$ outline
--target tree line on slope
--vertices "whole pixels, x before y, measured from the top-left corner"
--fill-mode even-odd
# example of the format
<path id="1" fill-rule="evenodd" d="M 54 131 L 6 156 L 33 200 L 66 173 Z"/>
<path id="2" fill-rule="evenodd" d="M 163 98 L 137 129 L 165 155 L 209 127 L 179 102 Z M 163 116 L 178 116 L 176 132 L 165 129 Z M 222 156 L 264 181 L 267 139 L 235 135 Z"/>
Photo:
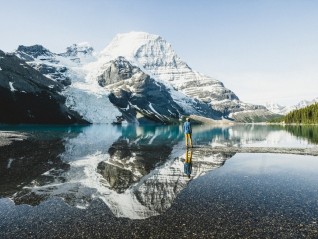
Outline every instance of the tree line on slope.
<path id="1" fill-rule="evenodd" d="M 318 124 L 318 103 L 316 103 L 306 107 L 296 110 L 290 112 L 286 115 L 272 120 L 269 122 L 274 123 L 278 123 L 283 122 L 287 124 Z"/>

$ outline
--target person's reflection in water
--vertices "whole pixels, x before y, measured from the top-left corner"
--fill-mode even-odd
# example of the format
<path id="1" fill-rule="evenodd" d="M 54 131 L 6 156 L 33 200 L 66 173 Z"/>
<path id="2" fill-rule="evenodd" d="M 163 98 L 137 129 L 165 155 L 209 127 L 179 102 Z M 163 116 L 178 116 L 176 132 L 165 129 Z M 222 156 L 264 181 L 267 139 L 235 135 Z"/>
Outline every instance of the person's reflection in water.
<path id="1" fill-rule="evenodd" d="M 189 150 L 188 148 L 186 151 L 186 157 L 184 163 L 184 172 L 188 177 L 189 178 L 191 177 L 192 169 L 192 149 Z"/>

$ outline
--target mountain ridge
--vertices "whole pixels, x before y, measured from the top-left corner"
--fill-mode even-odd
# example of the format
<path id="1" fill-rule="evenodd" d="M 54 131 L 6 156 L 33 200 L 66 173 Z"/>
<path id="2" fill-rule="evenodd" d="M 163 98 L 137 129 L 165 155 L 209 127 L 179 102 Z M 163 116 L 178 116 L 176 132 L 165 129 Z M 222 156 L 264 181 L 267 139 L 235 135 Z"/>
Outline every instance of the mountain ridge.
<path id="1" fill-rule="evenodd" d="M 317 97 L 312 100 L 302 100 L 296 104 L 291 106 L 285 106 L 274 103 L 268 103 L 265 105 L 268 110 L 274 113 L 282 115 L 285 115 L 292 111 L 300 109 L 318 102 L 318 97 Z"/>
<path id="2" fill-rule="evenodd" d="M 105 49 L 101 51 L 101 57 L 104 61 L 117 55 L 123 56 L 127 59 L 135 63 L 140 68 L 153 77 L 168 83 L 181 92 L 188 96 L 195 98 L 211 105 L 213 109 L 223 112 L 227 116 L 231 113 L 248 110 L 250 111 L 259 109 L 266 110 L 264 106 L 248 104 L 240 101 L 238 96 L 233 92 L 225 87 L 223 83 L 213 78 L 200 73 L 194 70 L 177 55 L 170 44 L 160 36 L 143 32 L 132 32 L 130 33 L 118 34 L 108 45 Z"/>
<path id="3" fill-rule="evenodd" d="M 113 66 L 113 71 L 109 71 L 109 66 L 120 57 L 124 58 L 132 66 L 139 69 L 142 73 L 148 75 L 153 81 L 153 86 L 161 85 L 158 89 L 166 92 L 165 100 L 160 103 L 161 107 L 169 108 L 169 101 L 174 102 L 183 110 L 174 115 L 176 121 L 184 115 L 196 115 L 214 119 L 226 119 L 239 121 L 259 119 L 271 117 L 272 113 L 263 106 L 250 104 L 242 102 L 236 94 L 225 87 L 223 83 L 211 77 L 202 74 L 194 70 L 176 54 L 171 45 L 160 36 L 142 32 L 132 32 L 117 35 L 100 53 L 96 53 L 88 43 L 74 44 L 66 49 L 65 53 L 54 53 L 40 45 L 36 45 L 28 47 L 20 45 L 14 54 L 47 77 L 64 85 L 63 94 L 66 98 L 66 106 L 77 112 L 87 121 L 93 123 L 112 123 L 123 113 L 122 109 L 111 102 L 110 97 L 114 98 L 115 87 L 105 87 L 100 84 L 102 75 L 112 73 L 113 79 L 120 79 L 123 88 L 127 82 L 134 82 L 129 79 L 134 75 L 129 66 L 126 70 L 121 65 Z M 135 118 L 138 112 L 146 117 L 152 119 L 151 115 L 156 115 L 156 111 L 168 112 L 147 106 L 147 110 L 136 108 Z M 164 123 L 171 123 L 168 113 L 155 118 Z M 130 85 L 130 94 L 134 95 L 138 85 Z M 128 77 L 124 79 L 121 71 L 126 71 Z M 129 117 L 125 119 L 130 122 L 139 122 Z M 154 105 L 148 101 L 152 98 L 148 98 L 144 105 Z M 127 92 L 119 97 L 127 97 Z M 145 95 L 148 90 L 143 90 Z M 134 84 L 139 84 L 136 80 Z M 118 99 L 122 102 L 123 98 Z"/>

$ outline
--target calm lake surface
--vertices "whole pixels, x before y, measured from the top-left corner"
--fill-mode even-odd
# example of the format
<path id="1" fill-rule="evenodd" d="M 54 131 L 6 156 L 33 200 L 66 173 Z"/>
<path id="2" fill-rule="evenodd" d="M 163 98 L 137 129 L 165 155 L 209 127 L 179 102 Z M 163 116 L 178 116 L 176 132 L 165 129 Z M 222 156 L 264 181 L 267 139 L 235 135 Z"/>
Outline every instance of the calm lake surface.
<path id="1" fill-rule="evenodd" d="M 11 144 L 0 147 L 0 238 L 174 238 L 178 237 L 197 238 L 318 238 L 318 158 L 314 156 L 290 155 L 285 154 L 219 153 L 199 150 L 195 147 L 260 147 L 305 148 L 318 147 L 318 126 L 285 126 L 240 125 L 219 127 L 205 126 L 193 126 L 194 149 L 186 149 L 181 126 L 125 126 L 99 125 L 66 127 L 62 126 L 19 125 L 15 126 L 0 125 L 0 139 L 11 138 L 10 134 L 15 134 L 15 140 Z M 190 179 L 185 173 L 185 161 L 190 164 Z"/>

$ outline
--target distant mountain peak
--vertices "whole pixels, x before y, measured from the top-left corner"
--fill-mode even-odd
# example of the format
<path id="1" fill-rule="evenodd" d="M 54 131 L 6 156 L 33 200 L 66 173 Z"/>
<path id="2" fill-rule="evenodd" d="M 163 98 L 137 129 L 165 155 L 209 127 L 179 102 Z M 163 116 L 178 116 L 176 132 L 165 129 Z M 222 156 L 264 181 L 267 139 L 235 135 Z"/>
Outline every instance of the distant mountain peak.
<path id="1" fill-rule="evenodd" d="M 119 56 L 123 56 L 129 60 L 132 60 L 139 55 L 142 49 L 146 47 L 150 48 L 155 51 L 157 57 L 166 55 L 170 55 L 177 56 L 169 43 L 161 37 L 157 35 L 144 32 L 131 32 L 125 33 L 117 34 L 110 43 L 100 54 L 108 57 L 108 60 L 113 60 L 111 59 Z M 149 57 L 154 57 L 154 55 L 150 55 Z"/>
<path id="2" fill-rule="evenodd" d="M 137 31 L 132 31 L 130 32 L 124 33 L 120 33 L 116 35 L 114 39 L 119 38 L 125 38 L 134 39 L 134 38 L 141 39 L 139 38 L 148 39 L 153 39 L 153 40 L 157 39 L 161 39 L 161 36 L 155 34 L 147 33 L 149 32 Z"/>
<path id="3" fill-rule="evenodd" d="M 53 56 L 53 53 L 46 48 L 41 45 L 36 44 L 36 45 L 27 46 L 21 45 L 20 44 L 17 50 L 17 52 L 18 52 L 34 58 L 37 58 L 41 56 L 49 57 Z"/>
<path id="4" fill-rule="evenodd" d="M 270 111 L 276 114 L 286 114 L 286 113 L 288 110 L 286 106 L 283 106 L 273 102 L 267 102 L 265 105 L 266 108 Z"/>
<path id="5" fill-rule="evenodd" d="M 82 43 L 73 44 L 70 46 L 66 48 L 66 52 L 58 54 L 60 56 L 68 58 L 72 61 L 76 63 L 88 63 L 95 60 L 95 53 L 94 49 L 89 43 L 85 42 L 80 42 Z"/>
<path id="6" fill-rule="evenodd" d="M 113 39 L 113 41 L 130 41 L 133 43 L 143 42 L 150 41 L 163 40 L 163 38 L 162 37 L 158 35 L 145 32 L 131 31 L 132 32 L 124 33 L 120 33 L 116 35 Z"/>
<path id="7" fill-rule="evenodd" d="M 86 55 L 92 55 L 94 51 L 93 47 L 90 46 L 89 43 L 85 42 L 81 42 L 83 43 L 73 44 L 66 48 L 66 52 L 59 55 L 61 55 L 71 57 L 75 57 L 79 55 L 79 54 Z"/>
<path id="8" fill-rule="evenodd" d="M 281 114 L 281 115 L 285 115 L 294 110 L 300 109 L 315 103 L 318 102 L 318 97 L 311 100 L 302 100 L 298 103 L 294 105 L 290 106 L 282 106 L 278 104 L 274 103 L 268 103 L 266 104 L 266 108 L 270 111 L 274 113 Z"/>

